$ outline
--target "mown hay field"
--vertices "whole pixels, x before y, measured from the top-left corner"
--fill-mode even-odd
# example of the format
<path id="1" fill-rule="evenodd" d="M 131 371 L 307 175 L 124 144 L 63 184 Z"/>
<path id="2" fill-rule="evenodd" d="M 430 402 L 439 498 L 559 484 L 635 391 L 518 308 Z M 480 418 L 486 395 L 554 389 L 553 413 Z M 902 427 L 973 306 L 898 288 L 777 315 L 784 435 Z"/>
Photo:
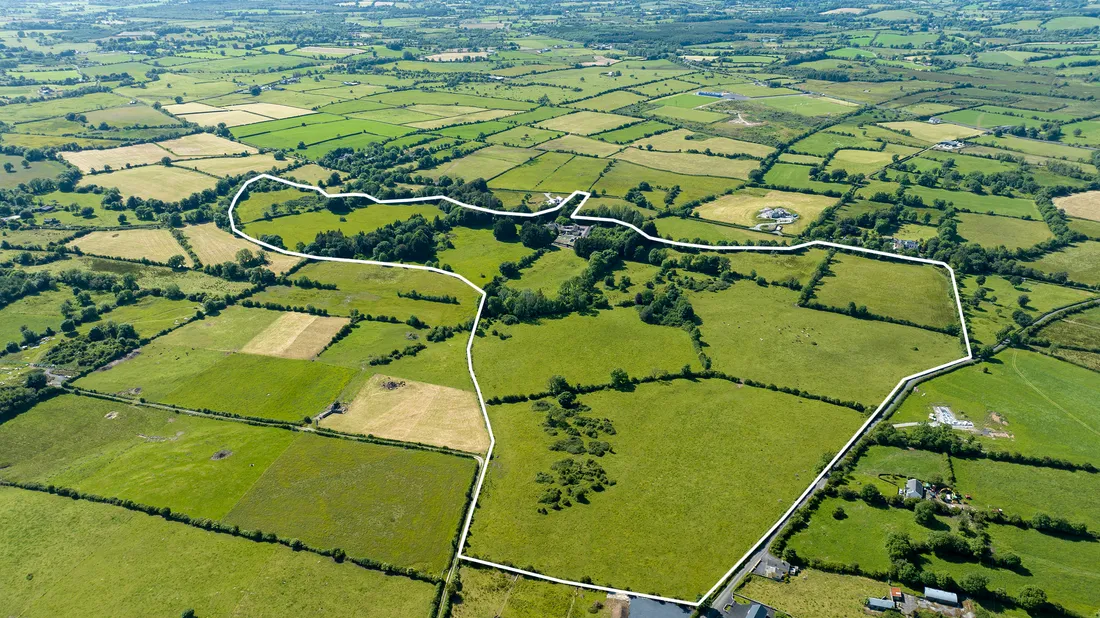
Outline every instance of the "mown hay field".
<path id="1" fill-rule="evenodd" d="M 171 140 L 161 142 L 157 145 L 181 157 L 198 157 L 228 155 L 257 152 L 255 148 L 208 133 L 203 132 Z"/>
<path id="2" fill-rule="evenodd" d="M 199 259 L 205 264 L 218 264 L 230 261 L 236 261 L 236 255 L 242 249 L 247 249 L 254 253 L 261 252 L 267 257 L 268 263 L 266 267 L 278 274 L 282 274 L 298 263 L 301 259 L 275 252 L 263 250 L 258 246 L 219 228 L 213 222 L 185 227 L 183 231 Z"/>
<path id="3" fill-rule="evenodd" d="M 636 148 L 628 148 L 614 156 L 615 158 L 628 161 L 642 166 L 694 176 L 709 176 L 745 179 L 751 171 L 760 166 L 757 161 L 749 159 L 731 159 L 691 153 L 647 151 Z"/>
<path id="4" fill-rule="evenodd" d="M 144 258 L 163 263 L 176 254 L 183 256 L 187 265 L 192 265 L 191 259 L 167 229 L 133 229 L 135 230 L 95 231 L 69 242 L 68 246 L 77 247 L 85 253 L 130 259 L 140 259 Z"/>
<path id="5" fill-rule="evenodd" d="M 324 427 L 346 432 L 373 435 L 391 439 L 429 444 L 475 453 L 484 453 L 489 447 L 489 437 L 476 396 L 469 391 L 376 374 L 363 387 L 350 403 L 347 412 L 327 416 L 321 423 Z"/>
<path id="6" fill-rule="evenodd" d="M 835 198 L 786 191 L 745 188 L 728 195 L 723 195 L 713 201 L 700 205 L 696 210 L 702 218 L 745 226 L 752 226 L 771 221 L 757 217 L 763 208 L 781 208 L 799 215 L 795 222 L 783 226 L 784 232 L 795 234 L 816 219 L 824 209 L 836 203 Z"/>
<path id="7" fill-rule="evenodd" d="M 338 317 L 324 317 L 302 313 L 287 312 L 277 318 L 267 327 L 242 347 L 240 351 L 244 353 L 295 359 L 311 359 L 317 356 L 332 340 L 336 334 L 349 320 Z"/>
<path id="8" fill-rule="evenodd" d="M 636 122 L 636 119 L 630 117 L 607 113 L 586 111 L 580 111 L 573 114 L 558 117 L 540 122 L 538 126 L 545 129 L 555 130 L 582 135 L 590 135 L 616 129 L 630 123 Z"/>
<path id="9" fill-rule="evenodd" d="M 157 199 L 168 202 L 175 202 L 192 194 L 214 187 L 217 182 L 216 178 L 195 171 L 173 166 L 148 165 L 144 166 L 87 176 L 81 180 L 80 185 L 93 184 L 109 188 L 113 187 L 118 189 L 124 197 L 134 196 L 146 199 Z"/>
<path id="10" fill-rule="evenodd" d="M 1054 202 L 1057 207 L 1063 210 L 1070 216 L 1096 221 L 1100 221 L 1100 191 L 1088 191 L 1067 196 L 1055 198 Z"/>
<path id="11" fill-rule="evenodd" d="M 773 152 L 774 148 L 764 145 L 694 132 L 684 129 L 678 129 L 639 140 L 630 145 L 644 148 L 650 146 L 657 150 L 675 152 L 693 150 L 704 151 L 708 150 L 720 154 L 745 154 L 756 157 L 765 157 Z"/>
<path id="12" fill-rule="evenodd" d="M 94 170 L 103 172 L 108 167 L 116 170 L 124 168 L 128 165 L 135 166 L 158 163 L 165 157 L 172 159 L 179 158 L 174 153 L 151 143 L 114 148 L 86 150 L 71 152 L 64 152 L 59 155 L 66 161 L 77 167 L 86 174 Z"/>

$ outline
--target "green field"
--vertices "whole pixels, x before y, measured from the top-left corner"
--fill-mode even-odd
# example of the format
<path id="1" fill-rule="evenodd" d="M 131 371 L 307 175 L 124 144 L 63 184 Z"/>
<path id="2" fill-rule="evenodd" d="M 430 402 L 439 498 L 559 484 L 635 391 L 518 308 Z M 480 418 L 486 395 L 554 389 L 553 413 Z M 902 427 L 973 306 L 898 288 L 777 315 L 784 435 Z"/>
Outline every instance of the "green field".
<path id="1" fill-rule="evenodd" d="M 362 232 L 367 233 L 394 222 L 407 220 L 414 216 L 419 215 L 430 221 L 436 217 L 442 217 L 446 215 L 436 206 L 428 204 L 396 205 L 375 204 L 362 208 L 357 208 L 343 214 L 337 214 L 328 210 L 321 210 L 273 218 L 269 220 L 255 219 L 245 225 L 242 230 L 257 239 L 262 235 L 279 235 L 283 240 L 285 246 L 294 250 L 298 243 L 308 244 L 313 242 L 319 233 L 339 229 L 349 236 Z"/>
<path id="2" fill-rule="evenodd" d="M 1079 463 L 1094 462 L 1096 450 L 1100 442 L 1100 416 L 1090 402 L 1099 380 L 1094 372 L 1032 352 L 1009 350 L 994 357 L 994 362 L 977 367 L 965 367 L 921 384 L 918 392 L 912 393 L 891 418 L 892 423 L 926 421 L 933 405 L 947 405 L 961 418 L 969 419 L 978 427 L 1006 433 L 1012 437 L 980 438 L 987 449 L 1018 452 L 1034 456 L 1047 455 Z M 993 413 L 997 414 L 1007 425 L 993 419 Z"/>
<path id="3" fill-rule="evenodd" d="M 852 301 L 858 306 L 866 305 L 871 312 L 924 325 L 942 328 L 960 324 L 949 273 L 938 267 L 883 260 L 877 260 L 839 254 L 830 266 L 833 276 L 827 276 L 815 293 L 817 300 L 827 305 L 844 308 Z"/>
<path id="4" fill-rule="evenodd" d="M 348 441 L 183 415 L 107 401 L 64 395 L 42 404 L 2 426 L 0 441 L 4 443 L 4 478 L 54 483 L 105 496 L 115 496 L 158 507 L 165 506 L 188 515 L 276 533 L 285 538 L 299 538 L 315 548 L 343 548 L 350 556 L 367 557 L 436 574 L 447 565 L 467 485 L 472 478 L 473 462 L 448 455 Z"/>
<path id="5" fill-rule="evenodd" d="M 456 278 L 419 270 L 365 265 L 350 266 L 331 262 L 312 262 L 299 270 L 294 274 L 337 286 L 337 290 L 322 290 L 283 286 L 272 286 L 252 297 L 257 303 L 272 302 L 284 305 L 303 306 L 310 304 L 329 311 L 331 315 L 349 315 L 353 308 L 365 314 L 394 316 L 403 321 L 413 314 L 430 325 L 455 325 L 471 318 L 476 309 L 478 297 L 474 291 Z M 408 293 L 414 290 L 426 295 L 451 296 L 459 299 L 459 304 L 442 303 L 398 297 L 398 292 Z"/>
<path id="6" fill-rule="evenodd" d="M 985 297 L 974 307 L 966 306 L 967 322 L 974 343 L 990 345 L 996 343 L 996 334 L 1006 327 L 1019 328 L 1012 315 L 1017 310 L 1021 310 L 1034 319 L 1046 312 L 1084 300 L 1095 295 L 1085 290 L 1058 286 L 1031 280 L 1027 280 L 1018 286 L 1013 286 L 1009 280 L 996 276 L 989 276 L 981 287 L 986 289 Z M 959 280 L 960 295 L 972 297 L 977 293 L 978 285 L 975 277 L 964 277 Z M 1026 294 L 1029 300 L 1026 307 L 1020 307 L 1018 301 L 1020 294 Z"/>
<path id="7" fill-rule="evenodd" d="M 342 616 L 352 612 L 366 616 L 420 615 L 426 612 L 436 592 L 431 584 L 371 571 L 310 553 L 295 552 L 286 547 L 215 534 L 125 509 L 10 488 L 0 488 L 0 522 L 6 551 L 0 559 L 0 569 L 7 574 L 0 596 L 0 606 L 23 615 L 70 615 L 89 612 L 89 603 L 105 615 L 119 616 L 178 615 L 191 608 L 200 616 L 243 614 L 271 616 Z M 317 595 L 317 581 L 323 581 L 329 594 Z"/>
<path id="8" fill-rule="evenodd" d="M 1093 242 L 1089 241 L 1073 245 L 1055 252 L 1049 253 L 1032 263 L 1034 267 L 1049 273 L 1067 273 L 1069 280 L 1089 285 L 1100 285 L 1100 242 Z"/>
<path id="9" fill-rule="evenodd" d="M 859 320 L 832 313 L 795 307 L 797 293 L 778 287 L 762 288 L 750 282 L 740 282 L 723 291 L 691 293 L 690 299 L 701 321 L 700 330 L 715 368 L 737 376 L 858 402 L 874 408 L 901 378 L 964 356 L 956 338 L 925 330 L 881 322 Z M 821 367 L 845 367 L 845 371 L 822 371 Z"/>
<path id="10" fill-rule="evenodd" d="M 540 392 L 545 390 L 549 377 L 561 374 L 572 384 L 607 383 L 614 368 L 623 368 L 632 376 L 646 376 L 660 370 L 676 372 L 686 363 L 698 368 L 698 362 L 687 333 L 676 328 L 644 324 L 633 309 L 625 308 L 599 312 L 594 315 L 572 315 L 559 319 L 545 319 L 536 324 L 494 325 L 495 329 L 511 336 L 505 340 L 495 337 L 476 338 L 473 352 L 475 372 L 486 397 Z"/>
<path id="11" fill-rule="evenodd" d="M 618 432 L 606 438 L 615 450 L 597 461 L 616 484 L 589 496 L 589 504 L 579 504 L 543 515 L 535 512 L 543 487 L 532 479 L 564 455 L 547 449 L 553 440 L 541 427 L 542 414 L 532 413 L 529 402 L 489 408 L 498 443 L 495 468 L 489 474 L 471 532 L 469 554 L 487 559 L 504 560 L 573 579 L 589 576 L 595 582 L 692 599 L 706 590 L 728 567 L 731 555 L 738 556 L 784 511 L 814 475 L 814 465 L 822 453 L 842 443 L 862 419 L 853 411 L 772 392 L 714 380 L 701 382 L 685 381 L 642 385 L 630 393 L 610 391 L 584 396 L 580 400 L 592 408 L 591 416 L 610 418 Z M 690 558 L 692 567 L 669 571 L 659 566 L 676 557 Z M 792 423 L 816 428 L 812 433 L 786 431 Z"/>
<path id="12" fill-rule="evenodd" d="M 105 371 L 93 373 L 78 381 L 82 387 L 106 393 L 122 393 L 194 409 L 208 408 L 218 411 L 290 421 L 318 414 L 330 404 L 353 376 L 353 371 L 312 361 L 239 353 L 240 348 L 280 316 L 280 312 L 234 307 L 220 314 L 179 329 L 143 348 L 139 354 Z"/>
<path id="13" fill-rule="evenodd" d="M 960 213 L 956 215 L 959 221 L 957 228 L 959 234 L 965 241 L 991 248 L 1001 246 L 1011 249 L 1030 247 L 1052 237 L 1050 230 L 1043 221 L 1030 221 L 1006 217 L 994 217 L 977 214 Z"/>
<path id="14" fill-rule="evenodd" d="M 544 580 L 519 577 L 494 569 L 463 565 L 458 573 L 462 584 L 460 599 L 452 608 L 452 615 L 456 618 L 483 618 L 487 616 L 507 616 L 511 618 L 541 618 L 545 616 L 569 616 L 576 612 L 586 611 L 601 618 L 611 618 L 610 608 L 604 607 L 592 611 L 587 608 L 596 608 L 596 604 L 607 600 L 606 593 L 552 583 Z"/>

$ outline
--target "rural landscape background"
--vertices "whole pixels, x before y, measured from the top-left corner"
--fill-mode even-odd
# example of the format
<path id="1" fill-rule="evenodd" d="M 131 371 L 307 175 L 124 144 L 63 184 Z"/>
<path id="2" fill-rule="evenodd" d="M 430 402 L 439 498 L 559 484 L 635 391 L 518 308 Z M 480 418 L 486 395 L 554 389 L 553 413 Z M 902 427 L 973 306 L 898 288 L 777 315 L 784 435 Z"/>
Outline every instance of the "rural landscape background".
<path id="1" fill-rule="evenodd" d="M 0 616 L 415 616 L 437 618 L 603 618 L 1100 617 L 1100 6 L 1078 2 L 667 2 L 165 1 L 0 1 Z"/>

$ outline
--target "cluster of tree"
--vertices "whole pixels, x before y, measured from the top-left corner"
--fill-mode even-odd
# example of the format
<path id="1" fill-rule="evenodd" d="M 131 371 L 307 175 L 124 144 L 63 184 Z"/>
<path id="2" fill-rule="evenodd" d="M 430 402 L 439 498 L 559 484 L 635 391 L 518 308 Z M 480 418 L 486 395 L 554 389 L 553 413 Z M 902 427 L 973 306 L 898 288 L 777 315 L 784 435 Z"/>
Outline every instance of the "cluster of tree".
<path id="1" fill-rule="evenodd" d="M 1009 127 L 998 127 L 994 128 L 993 132 L 995 136 L 1000 137 L 1005 134 L 1039 140 L 1055 141 L 1059 141 L 1063 135 L 1060 123 L 1049 121 L 1044 121 L 1038 127 L 1034 126 L 1027 126 L 1023 124 Z"/>
<path id="2" fill-rule="evenodd" d="M 37 294 L 39 292 L 53 288 L 53 279 L 49 273 L 45 271 L 31 274 L 18 269 L 0 269 L 0 308 L 25 296 Z"/>
<path id="3" fill-rule="evenodd" d="M 340 230 L 321 232 L 317 234 L 314 241 L 300 250 L 315 255 L 330 257 L 369 259 L 380 261 L 412 261 L 425 262 L 434 260 L 436 248 L 434 240 L 434 233 L 447 231 L 451 227 L 438 218 L 430 222 L 420 215 L 415 215 L 408 220 L 391 223 L 369 232 L 359 232 L 352 236 L 347 236 Z"/>
<path id="4" fill-rule="evenodd" d="M 15 384 L 0 386 L 0 421 L 10 418 L 28 409 L 38 402 L 58 393 L 60 389 L 49 386 L 46 374 L 40 370 L 33 370 L 24 377 L 22 384 Z"/>
<path id="5" fill-rule="evenodd" d="M 386 365 L 405 356 L 414 356 L 427 347 L 423 343 L 415 342 L 400 350 L 396 349 L 385 355 L 379 356 L 374 356 L 369 359 L 368 363 L 373 366 L 380 365 Z"/>
<path id="6" fill-rule="evenodd" d="M 647 289 L 637 294 L 635 298 L 635 303 L 639 308 L 639 315 L 643 322 L 667 326 L 686 327 L 694 327 L 697 319 L 692 306 L 686 296 L 674 282 L 655 292 Z"/>
<path id="7" fill-rule="evenodd" d="M 46 353 L 43 359 L 46 363 L 74 367 L 81 370 L 98 367 L 120 358 L 139 345 L 139 336 L 131 324 L 117 324 L 109 320 L 106 324 L 96 324 L 86 334 L 64 339 Z"/>
<path id="8" fill-rule="evenodd" d="M 447 295 L 441 295 L 423 294 L 414 289 L 409 292 L 404 292 L 398 291 L 397 295 L 402 298 L 406 298 L 416 300 L 422 300 L 447 304 L 459 304 L 458 300 L 455 296 Z M 334 285 L 332 289 L 336 289 Z"/>

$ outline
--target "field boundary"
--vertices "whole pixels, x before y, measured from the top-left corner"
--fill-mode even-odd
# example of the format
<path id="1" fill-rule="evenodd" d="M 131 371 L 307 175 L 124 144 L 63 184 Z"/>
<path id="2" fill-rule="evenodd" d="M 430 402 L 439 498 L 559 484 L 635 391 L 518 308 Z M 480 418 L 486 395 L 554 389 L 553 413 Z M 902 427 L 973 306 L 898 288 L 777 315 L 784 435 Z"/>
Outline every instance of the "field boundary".
<path id="1" fill-rule="evenodd" d="M 503 211 L 467 204 L 443 195 L 384 200 L 361 192 L 329 193 L 320 187 L 292 181 L 267 174 L 258 174 L 244 182 L 233 196 L 228 209 L 231 230 L 242 238 L 275 252 L 306 259 L 427 271 L 458 279 L 478 292 L 481 296 L 466 347 L 467 364 L 490 439 L 490 444 L 479 473 L 457 546 L 457 559 L 492 567 L 520 575 L 593 590 L 630 595 L 697 608 L 716 592 L 790 517 L 856 443 L 910 380 L 974 360 L 955 272 L 948 263 L 932 259 L 907 256 L 820 240 L 785 246 L 729 245 L 709 245 L 668 240 L 648 234 L 636 226 L 614 218 L 583 215 L 578 214 L 592 194 L 586 191 L 575 190 L 555 206 L 530 213 Z M 650 241 L 683 248 L 720 251 L 793 252 L 817 246 L 942 267 L 950 274 L 966 356 L 902 378 L 850 439 L 814 479 L 778 521 L 697 601 L 671 598 L 562 579 L 464 555 L 463 550 L 495 445 L 495 439 L 480 386 L 473 367 L 472 348 L 487 296 L 484 290 L 460 274 L 439 268 L 421 265 L 313 255 L 289 250 L 255 239 L 236 227 L 232 212 L 251 184 L 265 179 L 303 190 L 313 191 L 327 198 L 358 197 L 379 204 L 399 204 L 443 201 L 456 206 L 494 215 L 531 218 L 563 210 L 577 195 L 583 197 L 568 217 L 575 220 L 605 223 L 627 227 Z"/>

